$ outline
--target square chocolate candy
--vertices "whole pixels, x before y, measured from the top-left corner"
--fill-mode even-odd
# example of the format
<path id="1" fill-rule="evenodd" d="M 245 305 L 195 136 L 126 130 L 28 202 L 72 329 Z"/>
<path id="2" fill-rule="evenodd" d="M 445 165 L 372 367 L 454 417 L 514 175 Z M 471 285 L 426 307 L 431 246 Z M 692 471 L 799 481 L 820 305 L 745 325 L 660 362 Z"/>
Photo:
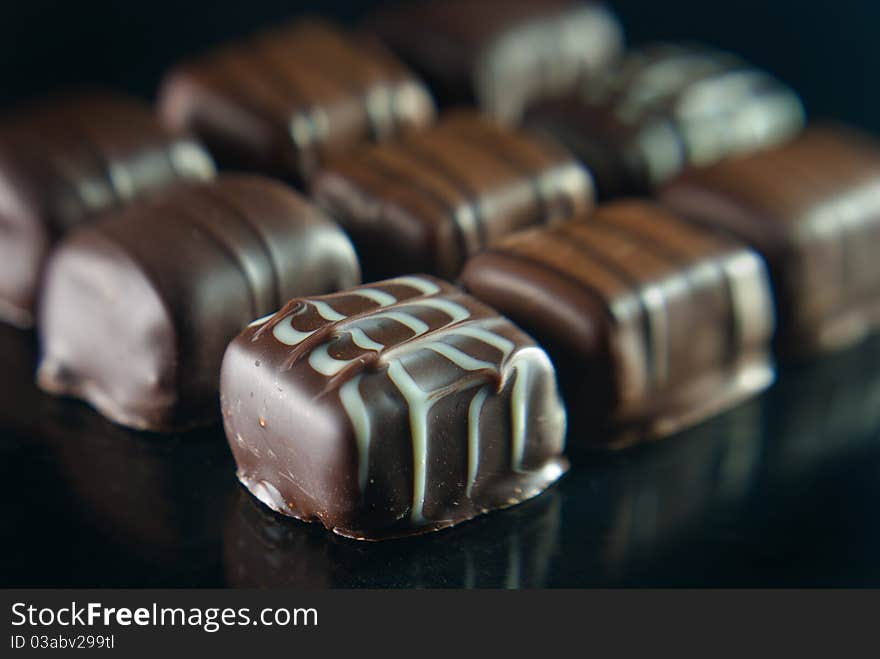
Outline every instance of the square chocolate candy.
<path id="1" fill-rule="evenodd" d="M 614 14 L 602 5 L 569 0 L 421 0 L 378 10 L 368 23 L 393 50 L 425 77 L 444 104 L 476 103 L 487 114 L 505 121 L 517 121 L 525 107 L 541 99 L 567 93 L 590 80 L 616 60 L 623 48 L 623 31 Z"/>
<path id="2" fill-rule="evenodd" d="M 424 85 L 374 39 L 351 33 L 319 19 L 301 19 L 220 47 L 196 59 L 180 64 L 168 74 L 160 93 L 160 113 L 169 126 L 187 129 L 200 137 L 223 166 L 257 171 L 300 182 L 309 178 L 329 154 L 338 153 L 362 142 L 387 140 L 405 130 L 424 127 L 434 121 L 434 103 Z"/>
<path id="3" fill-rule="evenodd" d="M 826 125 L 809 128 L 799 139 L 766 152 L 724 162 L 708 169 L 688 171 L 662 191 L 661 200 L 678 213 L 704 225 L 726 230 L 753 246 L 767 260 L 774 287 L 779 327 L 777 347 L 786 356 L 803 356 L 850 345 L 880 326 L 880 147 L 872 137 L 841 126 Z"/>
<path id="4" fill-rule="evenodd" d="M 550 227 L 520 232 L 468 261 L 461 278 L 468 291 L 516 322 L 547 349 L 558 369 L 569 412 L 578 426 L 577 441 L 620 445 L 665 436 L 732 405 L 769 385 L 774 373 L 768 357 L 774 320 L 770 287 L 762 258 L 743 244 L 687 222 L 650 202 L 624 201 L 603 205 L 592 215 Z"/>
<path id="5" fill-rule="evenodd" d="M 703 47 L 687 47 L 674 44 L 652 44 L 630 53 L 616 67 L 569 97 L 539 104 L 529 110 L 525 123 L 529 128 L 550 134 L 571 149 L 593 173 L 601 199 L 624 195 L 647 194 L 689 166 L 706 166 L 729 156 L 760 149 L 788 140 L 803 127 L 804 115 L 800 100 L 793 91 L 766 72 L 756 69 L 732 54 Z"/>
<path id="6" fill-rule="evenodd" d="M 343 226 L 357 248 L 367 281 L 414 272 L 424 272 L 454 280 L 466 258 L 505 235 L 533 225 L 555 222 L 591 208 L 593 193 L 591 176 L 566 150 L 551 141 L 499 125 L 467 110 L 446 114 L 436 126 L 392 143 L 363 148 L 333 162 L 313 180 L 312 195 L 318 204 Z"/>
<path id="7" fill-rule="evenodd" d="M 221 376 L 221 401 L 226 432 L 237 463 L 239 480 L 260 500 L 274 511 L 306 520 L 318 520 L 334 532 L 359 539 L 379 539 L 438 530 L 496 508 L 508 506 L 537 495 L 564 473 L 567 463 L 561 455 L 565 432 L 565 412 L 559 400 L 554 370 L 545 352 L 508 320 L 450 285 L 426 276 L 406 276 L 319 297 L 294 299 L 273 316 L 256 321 L 230 344 L 225 356 Z"/>
<path id="8" fill-rule="evenodd" d="M 134 428 L 165 431 L 218 421 L 218 386 L 220 363 L 227 344 L 254 318 L 277 309 L 292 295 L 325 293 L 359 283 L 359 270 L 353 248 L 341 230 L 312 205 L 284 185 L 263 177 L 230 174 L 210 183 L 179 185 L 70 234 L 54 252 L 48 265 L 39 318 L 42 357 L 38 372 L 39 385 L 51 393 L 76 396 L 89 402 L 111 420 Z"/>
<path id="9" fill-rule="evenodd" d="M 32 325 L 45 260 L 54 243 L 70 228 L 84 223 L 113 208 L 121 207 L 134 199 L 181 179 L 212 179 L 215 167 L 206 151 L 190 139 L 163 128 L 145 103 L 128 97 L 102 92 L 89 92 L 44 99 L 19 108 L 0 118 L 0 319 L 24 327 Z"/>

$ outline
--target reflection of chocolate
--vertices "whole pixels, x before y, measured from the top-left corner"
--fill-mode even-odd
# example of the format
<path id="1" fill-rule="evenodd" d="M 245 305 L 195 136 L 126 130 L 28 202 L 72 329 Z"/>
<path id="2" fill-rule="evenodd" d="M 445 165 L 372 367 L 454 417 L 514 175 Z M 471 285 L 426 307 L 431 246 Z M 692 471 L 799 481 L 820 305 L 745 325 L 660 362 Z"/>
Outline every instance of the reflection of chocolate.
<path id="1" fill-rule="evenodd" d="M 316 298 L 294 299 L 274 316 L 257 321 L 231 343 L 224 358 L 221 379 L 221 401 L 226 432 L 238 465 L 238 478 L 260 500 L 274 510 L 306 520 L 318 520 L 336 533 L 361 539 L 380 539 L 441 529 L 494 509 L 519 503 L 540 493 L 563 473 L 568 463 L 561 457 L 566 415 L 558 399 L 554 371 L 545 353 L 508 320 L 444 282 L 423 276 L 407 276 Z"/>
<path id="2" fill-rule="evenodd" d="M 200 544 L 212 543 L 220 532 L 224 502 L 233 489 L 228 454 L 224 449 L 218 429 L 214 428 L 175 436 L 161 437 L 134 432 L 110 423 L 81 404 L 42 396 L 39 402 L 41 417 L 40 437 L 53 451 L 71 491 L 89 512 L 102 532 L 131 551 L 162 561 L 178 561 L 188 550 L 197 551 Z"/>
<path id="3" fill-rule="evenodd" d="M 606 478 L 607 490 L 600 493 L 607 498 L 609 527 L 598 550 L 603 568 L 603 578 L 613 581 L 625 577 L 670 547 L 674 547 L 709 523 L 713 514 L 728 507 L 742 507 L 752 493 L 761 463 L 762 447 L 766 438 L 762 428 L 764 416 L 763 400 L 757 399 L 685 432 L 671 440 L 631 456 L 612 478 Z"/>
<path id="4" fill-rule="evenodd" d="M 301 20 L 219 48 L 194 61 L 185 63 L 173 70 L 161 88 L 160 114 L 171 127 L 189 129 L 200 137 L 223 165 L 257 170 L 289 179 L 306 180 L 329 154 L 339 153 L 363 141 L 383 141 L 409 129 L 424 127 L 434 119 L 434 106 L 427 89 L 379 44 L 318 20 Z"/>
<path id="5" fill-rule="evenodd" d="M 224 540 L 224 553 L 228 586 L 244 588 L 387 588 L 391 587 L 514 588 L 537 588 L 546 586 L 561 530 L 562 497 L 555 488 L 541 497 L 498 515 L 485 517 L 442 534 L 366 546 L 329 535 L 315 528 L 296 523 L 266 509 L 242 492 L 229 515 Z"/>
<path id="6" fill-rule="evenodd" d="M 618 472 L 592 491 L 594 499 L 610 501 L 611 522 L 603 552 L 606 576 L 612 583 L 666 585 L 730 585 L 823 583 L 820 567 L 841 575 L 847 572 L 835 550 L 828 568 L 827 541 L 822 530 L 837 531 L 863 513 L 864 500 L 839 492 L 856 511 L 846 510 L 842 502 L 822 508 L 824 496 L 834 500 L 837 490 L 868 456 L 873 460 L 880 442 L 880 336 L 855 348 L 783 370 L 776 385 L 762 397 L 644 452 L 615 455 L 625 459 Z M 854 536 L 833 541 L 852 548 L 854 560 L 860 553 L 857 527 L 845 529 Z M 846 583 L 840 575 L 829 583 Z M 805 529 L 800 518 L 809 520 Z"/>
<path id="7" fill-rule="evenodd" d="M 44 261 L 53 243 L 69 229 L 109 209 L 182 178 L 206 179 L 213 176 L 213 164 L 205 152 L 193 142 L 162 129 L 147 107 L 134 99 L 101 93 L 92 93 L 50 99 L 24 107 L 0 120 L 0 272 L 0 319 L 25 327 L 33 323 L 33 312 Z"/>
<path id="8" fill-rule="evenodd" d="M 516 234 L 468 261 L 461 280 L 474 295 L 504 313 L 547 348 L 559 370 L 569 410 L 586 421 L 584 428 L 595 442 L 601 429 L 610 425 L 617 444 L 666 435 L 736 403 L 766 387 L 774 375 L 767 355 L 773 324 L 772 306 L 766 272 L 759 256 L 740 243 L 691 224 L 648 202 L 627 201 L 606 204 L 590 217 Z"/>
<path id="9" fill-rule="evenodd" d="M 357 260 L 345 235 L 314 207 L 281 184 L 253 175 L 224 175 L 214 183 L 182 185 L 72 234 L 55 252 L 48 267 L 40 320 L 43 355 L 38 374 L 40 386 L 53 393 L 74 395 L 90 402 L 112 421 L 137 428 L 163 430 L 207 423 L 217 420 L 217 397 L 220 362 L 227 343 L 253 319 L 276 310 L 291 296 L 326 293 L 358 283 Z"/>
<path id="10" fill-rule="evenodd" d="M 539 99 L 563 94 L 590 79 L 616 59 L 622 48 L 622 31 L 615 17 L 603 6 L 567 0 L 423 0 L 378 11 L 368 23 L 395 51 L 427 79 L 444 103 L 475 103 L 488 113 L 504 120 L 517 120 L 526 105 Z"/>
<path id="11" fill-rule="evenodd" d="M 783 141 L 797 132 L 803 124 L 803 111 L 798 97 L 780 82 L 727 53 L 662 44 L 632 52 L 610 73 L 569 98 L 544 103 L 530 110 L 526 123 L 530 128 L 551 134 L 572 150 L 593 173 L 601 197 L 647 193 L 688 166 L 704 166 L 730 155 L 747 152 Z"/>
<path id="12" fill-rule="evenodd" d="M 507 234 L 536 224 L 551 223 L 588 209 L 592 204 L 592 184 L 588 173 L 565 151 L 549 141 L 499 126 L 471 112 L 459 111 L 446 115 L 437 126 L 394 143 L 363 149 L 335 162 L 319 174 L 311 187 L 315 201 L 343 225 L 357 248 L 367 281 L 413 272 L 426 272 L 450 279 L 457 276 L 465 258 Z"/>
<path id="13" fill-rule="evenodd" d="M 880 147 L 868 136 L 839 127 L 825 126 L 811 128 L 799 139 L 763 153 L 727 161 L 710 168 L 688 172 L 667 187 L 662 194 L 662 201 L 683 215 L 705 225 L 729 231 L 754 247 L 767 261 L 773 281 L 779 322 L 777 343 L 782 354 L 793 355 L 829 350 L 853 343 L 880 325 L 880 260 L 877 256 L 880 245 Z"/>
<path id="14" fill-rule="evenodd" d="M 769 418 L 767 456 L 764 478 L 792 481 L 805 476 L 880 441 L 880 337 L 873 337 L 860 346 L 831 356 L 815 364 L 791 366 L 781 386 L 774 389 L 767 400 L 775 413 Z"/>
<path id="15" fill-rule="evenodd" d="M 25 587 L 65 585 L 75 587 L 140 586 L 173 587 L 219 583 L 219 539 L 228 497 L 237 489 L 230 455 L 219 427 L 184 435 L 158 437 L 130 431 L 110 423 L 82 403 L 41 394 L 33 382 L 35 336 L 0 325 L 0 427 L 2 434 L 0 477 L 8 491 L 0 510 L 5 521 L 3 567 L 0 583 Z"/>

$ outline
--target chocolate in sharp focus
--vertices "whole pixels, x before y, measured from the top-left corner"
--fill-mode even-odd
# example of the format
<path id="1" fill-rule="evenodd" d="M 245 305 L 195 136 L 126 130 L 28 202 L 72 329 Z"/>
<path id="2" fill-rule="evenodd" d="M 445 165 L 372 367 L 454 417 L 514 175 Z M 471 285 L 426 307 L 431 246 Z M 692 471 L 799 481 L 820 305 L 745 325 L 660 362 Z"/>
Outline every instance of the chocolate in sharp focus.
<path id="1" fill-rule="evenodd" d="M 880 326 L 880 261 L 877 256 L 880 245 L 880 146 L 873 137 L 839 126 L 817 124 L 792 143 L 758 154 L 721 163 L 708 169 L 688 171 L 661 192 L 662 201 L 680 213 L 700 223 L 727 230 L 745 240 L 766 258 L 773 280 L 779 326 L 777 348 L 785 356 L 802 356 L 838 348 L 853 343 Z"/>
<path id="2" fill-rule="evenodd" d="M 254 319 L 278 309 L 291 295 L 324 293 L 357 284 L 360 274 L 353 249 L 341 230 L 313 206 L 280 183 L 250 175 L 222 175 L 216 182 L 180 185 L 71 234 L 56 250 L 48 265 L 38 324 L 43 352 L 37 380 L 45 391 L 83 398 L 114 422 L 141 429 L 169 430 L 213 422 L 218 419 L 218 382 L 221 359 L 227 343 Z"/>
<path id="3" fill-rule="evenodd" d="M 770 284 L 760 256 L 738 241 L 694 225 L 649 202 L 624 201 L 604 204 L 593 215 L 550 227 L 520 232 L 468 261 L 461 277 L 467 290 L 514 321 L 547 349 L 557 367 L 570 415 L 582 428 L 585 442 L 607 442 L 619 446 L 639 440 L 665 436 L 732 405 L 769 385 L 774 375 L 768 356 L 774 323 Z"/>
<path id="4" fill-rule="evenodd" d="M 537 224 L 550 223 L 590 209 L 594 192 L 589 174 L 567 151 L 550 141 L 501 126 L 472 112 L 459 111 L 446 114 L 436 126 L 393 143 L 364 148 L 332 163 L 316 177 L 311 188 L 313 199 L 344 227 L 357 248 L 367 281 L 413 272 L 426 272 L 449 279 L 456 278 L 465 259 L 504 235 Z"/>
<path id="5" fill-rule="evenodd" d="M 180 179 L 208 179 L 214 176 L 214 166 L 206 151 L 190 139 L 163 129 L 146 105 L 132 98 L 99 92 L 53 97 L 22 107 L 0 118 L 0 319 L 24 327 L 32 324 L 45 259 L 56 240 L 72 227 L 92 219 L 106 211 Z"/>
<path id="6" fill-rule="evenodd" d="M 517 121 L 526 106 L 544 98 L 565 94 L 594 77 L 617 59 L 623 48 L 622 29 L 613 14 L 602 5 L 566 0 L 424 0 L 377 11 L 368 24 L 389 46 L 423 76 L 446 105 L 473 103 L 492 116 L 507 121 Z"/>
<path id="7" fill-rule="evenodd" d="M 239 480 L 260 500 L 275 511 L 307 520 L 318 520 L 336 533 L 360 539 L 379 539 L 437 530 L 538 495 L 564 472 L 565 412 L 558 398 L 554 370 L 545 352 L 517 327 L 484 305 L 442 281 L 424 276 L 406 276 L 321 297 L 294 299 L 273 316 L 252 325 L 229 345 L 221 372 L 221 402 L 226 433 L 237 463 Z"/>
<path id="8" fill-rule="evenodd" d="M 569 97 L 535 105 L 524 120 L 528 127 L 554 136 L 574 152 L 593 173 L 601 199 L 623 195 L 647 194 L 688 166 L 705 166 L 728 156 L 760 149 L 789 139 L 803 127 L 804 115 L 800 100 L 793 91 L 768 74 L 727 53 L 704 48 L 688 48 L 672 44 L 655 44 L 633 52 L 605 75 Z"/>
<path id="9" fill-rule="evenodd" d="M 424 85 L 377 42 L 363 35 L 352 34 L 318 19 L 302 19 L 218 48 L 171 71 L 160 89 L 160 113 L 169 126 L 188 129 L 202 139 L 221 164 L 236 169 L 248 169 L 299 182 L 307 180 L 328 155 L 341 152 L 361 142 L 387 140 L 405 131 L 424 127 L 434 121 L 434 103 Z"/>

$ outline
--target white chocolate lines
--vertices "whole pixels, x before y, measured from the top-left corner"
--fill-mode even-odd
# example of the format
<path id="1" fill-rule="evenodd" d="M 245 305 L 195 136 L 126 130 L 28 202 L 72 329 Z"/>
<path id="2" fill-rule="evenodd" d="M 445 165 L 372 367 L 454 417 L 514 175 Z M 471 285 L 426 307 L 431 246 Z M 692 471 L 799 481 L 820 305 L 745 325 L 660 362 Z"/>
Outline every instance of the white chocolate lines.
<path id="1" fill-rule="evenodd" d="M 352 426 L 358 462 L 357 479 L 361 494 L 365 494 L 369 484 L 371 446 L 376 439 L 384 435 L 364 398 L 363 382 L 381 378 L 394 387 L 405 402 L 412 453 L 412 500 L 410 514 L 413 523 L 424 523 L 430 451 L 443 448 L 431 445 L 432 408 L 440 401 L 473 389 L 466 416 L 466 429 L 461 427 L 459 439 L 445 435 L 444 441 L 461 441 L 467 457 L 466 474 L 461 474 L 464 493 L 471 497 L 478 478 L 483 434 L 481 418 L 486 402 L 508 388 L 510 431 L 510 469 L 521 472 L 529 434 L 529 401 L 537 379 L 544 353 L 537 346 L 518 350 L 515 341 L 503 334 L 509 321 L 473 308 L 467 297 L 450 287 L 443 287 L 421 277 L 404 277 L 315 299 L 301 299 L 272 328 L 274 338 L 293 349 L 292 364 L 304 357 L 313 372 L 335 380 L 325 385 L 328 392 L 338 386 L 338 398 Z M 415 296 L 398 299 L 389 292 L 397 284 L 416 290 Z"/>
<path id="2" fill-rule="evenodd" d="M 359 457 L 358 470 L 358 481 L 361 492 L 365 491 L 369 470 L 369 451 L 371 439 L 371 425 L 368 411 L 359 390 L 360 384 L 363 374 L 359 374 L 351 380 L 345 383 L 340 389 L 340 399 L 352 423 L 355 433 Z"/>
<path id="3" fill-rule="evenodd" d="M 479 390 L 471 401 L 468 411 L 468 473 L 466 491 L 468 498 L 472 495 L 473 486 L 476 481 L 479 466 L 480 452 L 480 418 L 484 403 L 490 392 L 490 386 L 486 385 Z"/>

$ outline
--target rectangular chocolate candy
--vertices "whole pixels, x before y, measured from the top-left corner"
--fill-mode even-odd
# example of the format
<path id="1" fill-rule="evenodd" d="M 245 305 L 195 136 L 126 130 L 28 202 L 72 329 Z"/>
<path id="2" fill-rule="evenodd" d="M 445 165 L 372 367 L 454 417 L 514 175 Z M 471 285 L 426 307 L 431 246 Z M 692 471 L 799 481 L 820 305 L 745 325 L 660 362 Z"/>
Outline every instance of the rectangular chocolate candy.
<path id="1" fill-rule="evenodd" d="M 614 15 L 602 5 L 567 0 L 423 0 L 379 10 L 367 24 L 398 54 L 426 79 L 445 104 L 475 103 L 488 114 L 506 121 L 517 121 L 526 106 L 538 100 L 570 92 L 616 60 L 623 48 L 622 30 Z"/>
<path id="2" fill-rule="evenodd" d="M 357 248 L 367 281 L 413 272 L 426 272 L 449 279 L 456 278 L 466 258 L 505 235 L 536 224 L 551 223 L 592 207 L 592 183 L 588 172 L 555 143 L 501 126 L 472 112 L 458 111 L 445 115 L 436 126 L 393 143 L 364 148 L 332 163 L 313 180 L 312 197 L 343 226 Z"/>
<path id="3" fill-rule="evenodd" d="M 774 322 L 770 285 L 761 258 L 745 245 L 689 223 L 649 202 L 629 201 L 604 204 L 592 216 L 513 235 L 468 261 L 461 277 L 471 293 L 510 318 L 547 349 L 558 368 L 568 408 L 590 442 L 608 441 L 619 446 L 644 438 L 661 437 L 696 422 L 766 387 L 774 376 L 767 356 Z"/>
<path id="4" fill-rule="evenodd" d="M 554 372 L 546 353 L 507 319 L 444 282 L 425 276 L 407 276 L 320 297 L 294 299 L 273 316 L 255 322 L 229 345 L 221 374 L 221 402 L 226 432 L 237 463 L 239 480 L 264 504 L 282 514 L 320 522 L 338 534 L 360 539 L 379 539 L 438 530 L 496 508 L 509 506 L 539 494 L 564 472 L 565 412 L 558 398 Z"/>
<path id="5" fill-rule="evenodd" d="M 302 19 L 217 48 L 194 60 L 182 63 L 168 74 L 160 92 L 160 113 L 169 126 L 190 130 L 201 138 L 223 166 L 257 171 L 300 182 L 312 175 L 328 154 L 339 153 L 361 142 L 387 140 L 403 131 L 426 126 L 434 120 L 434 104 L 425 86 L 377 42 L 367 37 L 350 34 L 332 24 L 315 19 Z"/>
<path id="6" fill-rule="evenodd" d="M 746 241 L 765 257 L 773 280 L 779 323 L 777 346 L 782 353 L 791 356 L 812 354 L 852 344 L 880 325 L 880 147 L 872 137 L 838 126 L 814 126 L 793 142 L 762 153 L 721 163 L 711 168 L 687 172 L 663 190 L 661 200 L 682 215 L 705 225 L 724 229 Z"/>
<path id="7" fill-rule="evenodd" d="M 688 166 L 705 166 L 730 155 L 748 152 L 787 140 L 801 129 L 805 119 L 798 95 L 767 73 L 754 68 L 730 53 L 702 48 L 688 48 L 672 44 L 654 44 L 632 52 L 621 63 L 568 98 L 540 103 L 529 111 L 525 125 L 556 137 L 579 157 L 593 173 L 601 198 L 650 192 Z"/>
<path id="8" fill-rule="evenodd" d="M 192 140 L 162 128 L 147 105 L 131 98 L 98 92 L 52 97 L 17 109 L 0 118 L 0 319 L 22 327 L 31 326 L 45 260 L 54 242 L 70 228 L 179 179 L 210 179 L 215 171 L 209 155 Z"/>
<path id="9" fill-rule="evenodd" d="M 169 430 L 208 423 L 218 419 L 218 382 L 221 359 L 227 343 L 252 320 L 279 308 L 291 295 L 327 293 L 359 282 L 358 264 L 351 245 L 341 230 L 320 212 L 282 184 L 256 176 L 226 174 L 213 183 L 180 185 L 71 234 L 55 251 L 48 265 L 39 319 L 42 354 L 37 380 L 45 391 L 84 398 L 112 421 L 138 429 Z"/>

